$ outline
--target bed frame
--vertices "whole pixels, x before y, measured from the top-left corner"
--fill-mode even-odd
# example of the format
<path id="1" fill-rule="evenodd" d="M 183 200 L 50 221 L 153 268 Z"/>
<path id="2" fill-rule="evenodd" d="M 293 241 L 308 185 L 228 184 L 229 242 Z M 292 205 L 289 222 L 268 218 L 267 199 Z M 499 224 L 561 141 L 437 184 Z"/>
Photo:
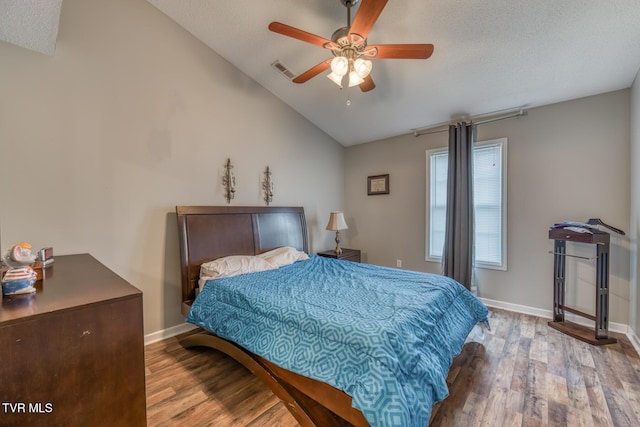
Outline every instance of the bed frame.
<path id="1" fill-rule="evenodd" d="M 305 215 L 302 207 L 231 207 L 209 206 L 176 206 L 179 231 L 182 293 L 182 311 L 186 314 L 196 296 L 200 264 L 223 256 L 236 255 L 255 255 L 282 246 L 291 246 L 308 253 L 308 241 Z M 232 342 L 221 338 L 208 330 L 182 339 L 181 343 L 185 348 L 204 346 L 218 350 L 230 356 L 243 365 L 259 378 L 282 400 L 301 426 L 344 426 L 346 422 L 358 427 L 369 425 L 362 413 L 351 406 L 351 397 L 326 383 L 305 377 L 282 368 Z"/>

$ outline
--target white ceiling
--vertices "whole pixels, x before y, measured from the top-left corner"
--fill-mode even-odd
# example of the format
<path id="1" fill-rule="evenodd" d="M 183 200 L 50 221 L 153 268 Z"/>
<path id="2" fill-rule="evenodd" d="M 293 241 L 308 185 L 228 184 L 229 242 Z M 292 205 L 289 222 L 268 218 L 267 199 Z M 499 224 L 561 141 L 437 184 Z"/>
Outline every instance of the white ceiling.
<path id="1" fill-rule="evenodd" d="M 50 55 L 54 53 L 58 31 L 60 12 L 62 0 L 0 0 L 0 39 L 19 46 Z"/>
<path id="2" fill-rule="evenodd" d="M 298 75 L 328 57 L 326 49 L 270 32 L 267 28 L 270 21 L 278 21 L 329 39 L 334 30 L 346 24 L 346 9 L 339 0 L 236 0 L 232 1 L 198 0 L 179 2 L 172 0 L 148 0 L 153 4 L 229 61 L 345 146 L 408 133 L 415 129 L 456 119 L 525 106 L 537 106 L 629 87 L 640 67 L 640 3 L 636 0 L 456 0 L 390 0 L 368 36 L 369 44 L 408 43 L 433 43 L 436 49 L 429 60 L 374 60 L 372 75 L 377 87 L 367 94 L 350 88 L 351 106 L 346 106 L 346 94 L 321 74 L 304 84 L 293 84 L 269 66 L 278 59 Z"/>
<path id="3" fill-rule="evenodd" d="M 457 119 L 524 107 L 533 107 L 630 87 L 640 67 L 640 5 L 637 0 L 429 0 L 390 0 L 368 36 L 368 44 L 431 43 L 436 47 L 429 60 L 374 60 L 372 75 L 377 87 L 366 94 L 355 88 L 341 90 L 321 74 L 303 84 L 293 84 L 270 66 L 277 59 L 297 75 L 330 56 L 322 48 L 271 32 L 267 29 L 269 22 L 278 21 L 329 39 L 333 31 L 346 24 L 346 9 L 339 0 L 229 0 L 147 0 L 219 54 L 345 146 L 408 133 L 416 129 Z M 10 3 L 44 4 L 39 0 L 1 0 Z M 38 27 L 22 25 L 18 32 L 33 33 Z M 5 14 L 0 12 L 0 29 L 4 26 Z M 351 99 L 351 106 L 346 105 L 347 96 Z M 45 12 L 38 8 L 37 16 Z M 12 42 L 0 33 L 0 38 Z"/>

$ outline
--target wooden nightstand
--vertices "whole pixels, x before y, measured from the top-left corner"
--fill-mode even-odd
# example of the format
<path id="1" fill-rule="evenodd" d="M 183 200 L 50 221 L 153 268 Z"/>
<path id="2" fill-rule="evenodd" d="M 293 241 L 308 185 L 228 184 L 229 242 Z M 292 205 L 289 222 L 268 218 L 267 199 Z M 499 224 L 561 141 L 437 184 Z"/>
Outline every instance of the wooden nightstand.
<path id="1" fill-rule="evenodd" d="M 361 262 L 361 251 L 354 249 L 348 249 L 342 248 L 342 254 L 338 255 L 335 252 L 335 250 L 330 250 L 319 252 L 318 251 L 317 255 L 329 258 L 336 258 L 342 260 L 346 260 L 356 262 Z"/>

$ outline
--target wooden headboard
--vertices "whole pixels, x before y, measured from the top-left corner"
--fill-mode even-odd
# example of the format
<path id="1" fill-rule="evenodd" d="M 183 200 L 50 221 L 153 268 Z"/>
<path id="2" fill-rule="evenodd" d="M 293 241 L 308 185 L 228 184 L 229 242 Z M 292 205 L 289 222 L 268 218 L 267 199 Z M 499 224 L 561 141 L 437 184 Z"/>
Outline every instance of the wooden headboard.
<path id="1" fill-rule="evenodd" d="M 304 209 L 300 207 L 237 207 L 215 206 L 176 206 L 179 231 L 182 294 L 183 308 L 194 300 L 201 264 L 223 256 L 236 255 L 255 255 L 282 246 L 291 246 L 308 253 L 308 237 Z"/>

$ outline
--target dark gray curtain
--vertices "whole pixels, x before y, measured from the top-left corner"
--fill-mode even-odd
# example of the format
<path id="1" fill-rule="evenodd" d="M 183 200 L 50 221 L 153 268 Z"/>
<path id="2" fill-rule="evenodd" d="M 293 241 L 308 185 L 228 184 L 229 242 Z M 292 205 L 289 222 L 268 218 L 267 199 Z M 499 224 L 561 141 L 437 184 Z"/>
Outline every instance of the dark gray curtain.
<path id="1" fill-rule="evenodd" d="M 445 241 L 443 253 L 443 274 L 456 280 L 471 290 L 472 270 L 473 266 L 474 226 L 473 203 L 473 172 L 472 168 L 473 148 L 475 137 L 475 126 L 464 122 L 449 126 L 447 202 Z"/>

